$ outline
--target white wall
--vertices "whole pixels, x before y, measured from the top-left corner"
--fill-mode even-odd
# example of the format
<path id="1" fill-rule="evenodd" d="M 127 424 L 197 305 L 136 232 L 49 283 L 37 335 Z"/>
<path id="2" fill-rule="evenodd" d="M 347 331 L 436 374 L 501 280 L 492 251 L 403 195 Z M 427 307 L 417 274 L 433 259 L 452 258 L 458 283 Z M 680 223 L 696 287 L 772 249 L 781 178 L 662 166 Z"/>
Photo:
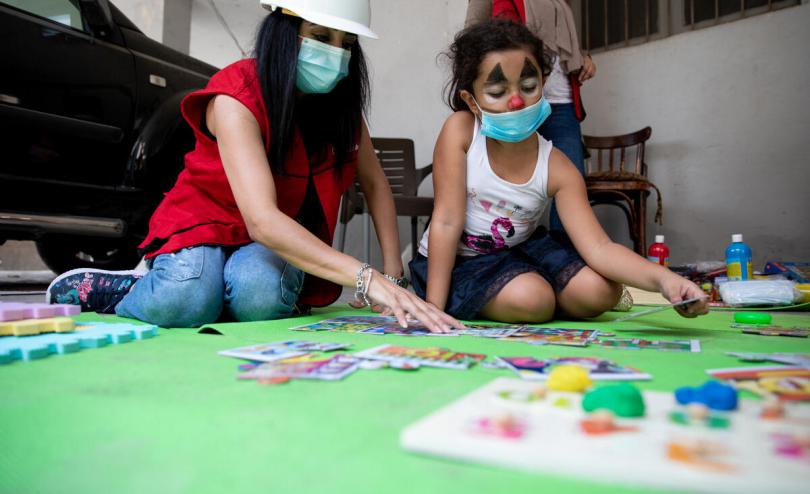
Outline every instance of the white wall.
<path id="1" fill-rule="evenodd" d="M 583 96 L 589 115 L 583 126 L 587 134 L 606 135 L 625 133 L 650 125 L 653 131 L 647 158 L 652 181 L 662 189 L 664 204 L 664 227 L 652 225 L 652 211 L 648 220 L 650 234 L 665 233 L 674 263 L 721 258 L 732 233 L 742 233 L 753 250 L 757 264 L 774 257 L 797 260 L 810 260 L 810 102 L 810 5 L 804 5 L 688 33 L 633 47 L 606 52 L 594 56 L 598 69 L 596 78 L 584 86 Z M 628 242 L 622 214 L 603 206 L 600 215 L 614 239 Z"/>
<path id="2" fill-rule="evenodd" d="M 162 41 L 163 23 L 163 12 L 164 0 L 112 0 L 116 7 L 123 13 L 143 32 L 151 38 L 158 41 Z"/>
<path id="3" fill-rule="evenodd" d="M 648 152 L 651 177 L 664 193 L 664 227 L 656 227 L 649 216 L 650 236 L 663 232 L 673 250 L 673 263 L 720 258 L 731 233 L 744 233 L 759 262 L 770 256 L 797 259 L 810 259 L 810 209 L 807 198 L 810 175 L 807 140 L 810 135 L 810 64 L 807 49 L 810 43 L 810 6 L 805 5 L 597 55 L 598 76 L 583 87 L 589 116 L 584 125 L 585 133 L 604 135 L 628 132 L 649 125 L 654 129 Z M 362 40 L 372 71 L 372 101 L 369 119 L 374 136 L 414 138 L 418 167 L 430 163 L 434 140 L 449 111 L 441 100 L 447 66 L 436 61 L 437 55 L 449 45 L 455 32 L 463 26 L 466 0 L 372 0 L 372 27 L 380 36 L 380 40 Z M 222 67 L 242 56 L 213 14 L 207 0 L 193 0 L 191 55 Z M 256 0 L 215 0 L 218 7 L 245 50 L 250 51 L 256 28 L 265 14 Z M 630 246 L 623 215 L 603 206 L 597 211 L 612 238 Z M 347 240 L 347 252 L 358 256 L 362 250 L 360 220 L 353 220 Z M 403 248 L 409 237 L 407 228 L 401 228 Z M 653 197 L 648 204 L 654 210 Z"/>

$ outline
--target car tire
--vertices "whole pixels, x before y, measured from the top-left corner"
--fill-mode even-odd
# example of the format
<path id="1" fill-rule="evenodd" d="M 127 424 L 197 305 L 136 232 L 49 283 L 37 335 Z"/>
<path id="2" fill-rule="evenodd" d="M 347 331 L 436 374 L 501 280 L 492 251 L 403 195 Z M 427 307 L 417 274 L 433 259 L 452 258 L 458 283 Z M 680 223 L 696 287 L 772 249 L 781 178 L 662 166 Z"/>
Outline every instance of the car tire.
<path id="1" fill-rule="evenodd" d="M 82 236 L 48 235 L 36 241 L 37 251 L 45 264 L 56 273 L 60 273 L 79 268 L 90 268 L 106 270 L 126 270 L 133 269 L 138 263 L 141 257 L 137 251 L 138 240 L 130 237 L 118 238 L 105 238 Z"/>

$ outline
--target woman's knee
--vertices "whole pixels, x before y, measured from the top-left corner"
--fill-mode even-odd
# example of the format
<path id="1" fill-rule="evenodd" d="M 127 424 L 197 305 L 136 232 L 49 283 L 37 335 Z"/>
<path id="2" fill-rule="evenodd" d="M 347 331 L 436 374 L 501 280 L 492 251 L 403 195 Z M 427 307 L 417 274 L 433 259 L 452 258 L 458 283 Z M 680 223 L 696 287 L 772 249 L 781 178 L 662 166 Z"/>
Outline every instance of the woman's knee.
<path id="1" fill-rule="evenodd" d="M 279 264 L 274 264 L 264 269 L 244 270 L 237 276 L 226 281 L 226 304 L 228 310 L 237 321 L 244 321 L 270 320 L 287 317 L 293 314 L 297 300 L 303 285 L 304 272 L 285 261 Z"/>
<path id="2" fill-rule="evenodd" d="M 142 304 L 141 311 L 143 320 L 164 327 L 193 327 L 217 321 L 222 310 L 223 302 L 223 286 L 216 287 L 196 280 L 187 280 L 169 285 L 163 284 L 161 290 L 156 290 L 148 303 Z"/>

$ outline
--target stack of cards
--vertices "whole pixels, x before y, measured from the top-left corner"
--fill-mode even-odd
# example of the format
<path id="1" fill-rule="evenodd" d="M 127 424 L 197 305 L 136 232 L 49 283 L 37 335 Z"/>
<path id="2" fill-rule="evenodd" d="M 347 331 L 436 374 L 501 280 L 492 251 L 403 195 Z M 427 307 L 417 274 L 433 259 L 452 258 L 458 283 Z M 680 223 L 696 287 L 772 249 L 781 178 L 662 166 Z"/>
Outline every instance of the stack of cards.
<path id="1" fill-rule="evenodd" d="M 247 346 L 221 351 L 219 355 L 244 359 L 255 363 L 256 365 L 248 364 L 239 368 L 248 371 L 238 376 L 241 379 L 249 379 L 268 380 L 273 378 L 339 380 L 356 371 L 360 361 L 350 355 L 340 354 L 332 356 L 320 356 L 310 352 L 328 352 L 345 349 L 352 345 L 345 343 L 329 343 L 299 340 L 285 341 Z"/>
<path id="2" fill-rule="evenodd" d="M 269 379 L 280 377 L 296 379 L 340 380 L 356 371 L 360 362 L 356 357 L 344 354 L 337 354 L 333 356 L 323 357 L 307 355 L 264 363 L 238 376 L 241 379 Z"/>
<path id="3" fill-rule="evenodd" d="M 246 346 L 222 351 L 218 355 L 233 357 L 258 362 L 271 362 L 288 358 L 304 355 L 314 351 L 327 352 L 347 348 L 351 346 L 350 344 L 340 343 L 323 343 L 311 341 L 296 340 Z"/>

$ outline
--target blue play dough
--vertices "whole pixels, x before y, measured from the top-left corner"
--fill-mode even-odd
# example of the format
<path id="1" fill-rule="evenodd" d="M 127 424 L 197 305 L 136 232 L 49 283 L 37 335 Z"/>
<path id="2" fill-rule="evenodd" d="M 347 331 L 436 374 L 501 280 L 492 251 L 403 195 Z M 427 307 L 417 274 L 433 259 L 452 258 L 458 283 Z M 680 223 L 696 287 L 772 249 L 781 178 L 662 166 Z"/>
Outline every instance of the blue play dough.
<path id="1" fill-rule="evenodd" d="M 708 381 L 699 387 L 684 387 L 678 388 L 675 392 L 675 396 L 678 403 L 683 405 L 687 405 L 691 403 L 700 403 L 706 405 L 709 409 L 723 411 L 729 411 L 737 409 L 738 399 L 738 393 L 732 386 L 726 385 L 716 381 Z"/>

